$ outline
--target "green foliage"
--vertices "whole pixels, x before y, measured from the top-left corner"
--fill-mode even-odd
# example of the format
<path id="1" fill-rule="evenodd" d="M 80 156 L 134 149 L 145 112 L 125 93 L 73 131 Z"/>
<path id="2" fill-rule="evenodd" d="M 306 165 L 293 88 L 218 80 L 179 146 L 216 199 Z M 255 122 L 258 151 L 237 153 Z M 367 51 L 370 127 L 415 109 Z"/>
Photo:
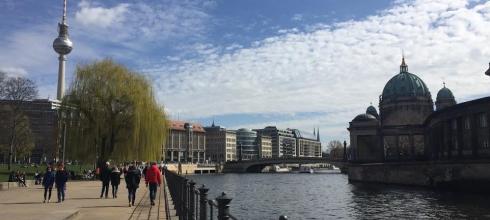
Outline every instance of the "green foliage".
<path id="1" fill-rule="evenodd" d="M 114 160 L 118 161 L 137 160 L 156 160 L 161 158 L 161 150 L 167 131 L 167 121 L 163 108 L 157 104 L 149 81 L 141 75 L 131 71 L 122 65 L 107 59 L 90 64 L 77 66 L 75 79 L 63 101 L 63 110 L 66 116 L 64 121 L 67 127 L 67 144 L 66 151 L 70 159 L 78 159 L 84 161 L 93 161 L 97 156 L 100 161 Z"/>

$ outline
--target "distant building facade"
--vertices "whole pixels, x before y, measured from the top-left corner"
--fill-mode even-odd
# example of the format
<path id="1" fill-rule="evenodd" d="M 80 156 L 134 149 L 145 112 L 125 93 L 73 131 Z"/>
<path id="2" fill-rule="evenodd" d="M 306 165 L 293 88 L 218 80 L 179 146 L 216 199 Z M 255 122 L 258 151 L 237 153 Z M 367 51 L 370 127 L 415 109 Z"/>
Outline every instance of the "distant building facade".
<path id="1" fill-rule="evenodd" d="M 168 136 L 166 142 L 166 156 L 165 160 L 175 162 L 181 162 L 204 163 L 206 156 L 206 134 L 204 128 L 200 124 L 181 121 L 170 121 L 170 127 Z"/>
<path id="2" fill-rule="evenodd" d="M 272 158 L 272 138 L 269 136 L 262 135 L 258 135 L 257 137 L 257 141 L 259 152 L 259 158 Z"/>
<path id="3" fill-rule="evenodd" d="M 294 136 L 296 139 L 296 148 L 297 156 L 300 157 L 322 157 L 321 149 L 321 145 L 319 133 L 317 133 L 317 135 L 306 132 L 301 131 L 297 129 L 292 129 Z"/>
<path id="4" fill-rule="evenodd" d="M 20 103 L 18 101 L 6 100 L 0 100 L 0 117 L 11 117 L 9 111 L 11 111 L 13 105 L 18 106 L 24 115 L 26 115 L 29 121 L 31 130 L 34 137 L 34 148 L 30 157 L 30 163 L 39 163 L 56 159 L 59 153 L 58 140 L 58 111 L 60 104 L 58 100 L 38 99 L 37 100 L 27 101 Z M 8 144 L 9 137 L 7 133 L 3 132 L 0 135 L 0 144 Z M 3 162 L 8 162 L 8 153 L 0 156 L 0 160 Z"/>
<path id="5" fill-rule="evenodd" d="M 236 149 L 236 145 L 237 141 L 236 132 L 231 130 L 227 130 L 226 128 L 219 126 L 215 126 L 214 121 L 212 126 L 204 128 L 206 132 L 206 153 L 207 159 L 212 162 L 221 162 L 232 161 L 237 160 Z"/>
<path id="6" fill-rule="evenodd" d="M 296 157 L 297 153 L 296 152 L 296 138 L 295 138 L 292 130 L 288 129 L 280 129 L 275 126 L 268 126 L 263 129 L 256 129 L 259 135 L 270 136 L 272 145 L 272 158 L 285 157 Z"/>
<path id="7" fill-rule="evenodd" d="M 259 147 L 257 141 L 257 132 L 249 129 L 243 128 L 236 130 L 236 137 L 237 159 L 240 160 L 254 160 L 259 159 Z"/>

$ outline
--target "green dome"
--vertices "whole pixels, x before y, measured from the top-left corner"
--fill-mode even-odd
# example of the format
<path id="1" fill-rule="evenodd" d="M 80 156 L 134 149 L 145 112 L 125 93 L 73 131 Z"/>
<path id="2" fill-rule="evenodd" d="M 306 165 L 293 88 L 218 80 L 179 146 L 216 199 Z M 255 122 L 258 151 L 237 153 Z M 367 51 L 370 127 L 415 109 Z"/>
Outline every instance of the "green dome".
<path id="1" fill-rule="evenodd" d="M 402 64 L 400 69 L 400 73 L 391 78 L 385 86 L 382 95 L 382 99 L 391 99 L 401 97 L 430 97 L 430 93 L 429 90 L 425 84 L 419 77 L 414 74 L 408 72 L 408 68 L 403 59 Z"/>
<path id="2" fill-rule="evenodd" d="M 441 88 L 437 94 L 437 96 L 436 100 L 441 100 L 454 99 L 454 96 L 452 92 L 448 88 L 444 87 L 442 89 Z"/>
<path id="3" fill-rule="evenodd" d="M 367 108 L 366 113 L 367 114 L 369 114 L 375 116 L 377 119 L 378 117 L 379 116 L 375 107 L 371 105 Z"/>

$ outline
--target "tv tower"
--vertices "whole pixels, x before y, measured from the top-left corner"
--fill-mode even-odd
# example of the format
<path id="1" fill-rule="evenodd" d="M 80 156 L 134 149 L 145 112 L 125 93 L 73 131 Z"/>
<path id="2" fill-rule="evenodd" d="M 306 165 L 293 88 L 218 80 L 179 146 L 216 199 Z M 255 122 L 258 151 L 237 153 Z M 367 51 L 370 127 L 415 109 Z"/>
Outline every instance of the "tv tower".
<path id="1" fill-rule="evenodd" d="M 67 0 L 63 0 L 63 14 L 62 21 L 58 25 L 58 33 L 59 33 L 58 37 L 54 40 L 53 44 L 53 48 L 59 55 L 58 85 L 57 88 L 57 99 L 61 101 L 64 95 L 65 79 L 65 67 L 66 55 L 70 53 L 72 49 L 73 43 L 70 41 L 68 31 L 68 26 L 66 23 L 66 10 Z"/>

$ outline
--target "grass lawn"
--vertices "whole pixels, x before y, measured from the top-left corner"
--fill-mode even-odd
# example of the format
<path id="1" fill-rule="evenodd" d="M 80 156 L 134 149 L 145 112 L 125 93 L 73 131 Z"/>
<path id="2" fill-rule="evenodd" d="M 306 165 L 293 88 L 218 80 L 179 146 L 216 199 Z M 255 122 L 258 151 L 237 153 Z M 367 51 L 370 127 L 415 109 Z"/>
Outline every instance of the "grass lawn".
<path id="1" fill-rule="evenodd" d="M 12 168 L 11 170 L 15 172 L 18 171 L 27 173 L 26 174 L 26 179 L 33 179 L 34 175 L 36 171 L 44 173 L 46 169 L 46 165 L 35 166 L 27 165 L 12 164 Z M 65 166 L 68 171 L 73 171 L 77 174 L 81 172 L 83 170 L 93 170 L 93 165 L 67 165 Z M 4 182 L 8 181 L 8 177 L 10 172 L 8 170 L 8 165 L 6 164 L 0 164 L 0 182 Z"/>

